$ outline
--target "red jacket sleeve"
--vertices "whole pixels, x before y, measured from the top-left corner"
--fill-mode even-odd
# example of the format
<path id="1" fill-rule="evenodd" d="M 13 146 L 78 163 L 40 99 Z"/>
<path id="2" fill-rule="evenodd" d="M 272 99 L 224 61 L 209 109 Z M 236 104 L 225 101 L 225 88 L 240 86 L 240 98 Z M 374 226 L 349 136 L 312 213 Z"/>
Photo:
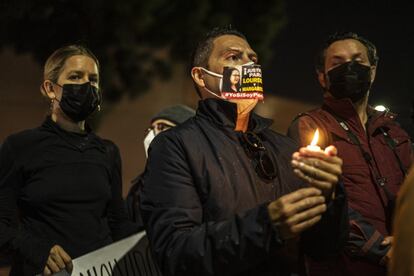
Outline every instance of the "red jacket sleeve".
<path id="1" fill-rule="evenodd" d="M 310 144 L 312 140 L 314 134 L 317 128 L 319 131 L 319 138 L 318 145 L 323 148 L 324 148 L 330 145 L 330 137 L 329 133 L 324 126 L 317 123 L 312 117 L 305 114 L 302 114 L 295 118 L 289 127 L 287 135 L 293 139 L 301 146 L 305 146 Z"/>

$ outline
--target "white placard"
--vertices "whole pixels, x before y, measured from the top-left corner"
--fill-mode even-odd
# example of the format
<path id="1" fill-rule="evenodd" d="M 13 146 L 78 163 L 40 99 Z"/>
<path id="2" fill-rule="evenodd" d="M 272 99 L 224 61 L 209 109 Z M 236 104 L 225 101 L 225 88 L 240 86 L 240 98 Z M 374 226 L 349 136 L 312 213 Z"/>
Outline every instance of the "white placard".
<path id="1" fill-rule="evenodd" d="M 79 257 L 73 260 L 73 270 L 71 275 L 65 271 L 53 274 L 55 276 L 109 276 L 113 275 L 119 276 L 128 275 L 145 276 L 150 275 L 161 276 L 159 269 L 153 261 L 148 242 L 145 231 L 143 231 L 138 233 L 99 249 Z"/>

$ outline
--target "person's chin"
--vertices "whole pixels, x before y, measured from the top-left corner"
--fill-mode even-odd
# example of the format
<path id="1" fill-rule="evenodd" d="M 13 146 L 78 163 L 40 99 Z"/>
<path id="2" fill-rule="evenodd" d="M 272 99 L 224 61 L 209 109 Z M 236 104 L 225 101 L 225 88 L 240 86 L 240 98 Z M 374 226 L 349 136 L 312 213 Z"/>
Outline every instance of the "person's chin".
<path id="1" fill-rule="evenodd" d="M 254 108 L 258 102 L 258 99 L 231 99 L 230 102 L 237 104 L 238 108 L 238 114 L 246 114 L 251 112 Z"/>

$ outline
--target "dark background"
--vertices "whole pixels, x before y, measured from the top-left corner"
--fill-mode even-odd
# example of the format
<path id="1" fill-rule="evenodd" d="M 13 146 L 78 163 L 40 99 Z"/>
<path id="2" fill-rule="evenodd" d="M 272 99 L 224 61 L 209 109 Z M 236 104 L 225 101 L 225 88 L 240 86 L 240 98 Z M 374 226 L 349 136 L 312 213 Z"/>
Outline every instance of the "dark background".
<path id="1" fill-rule="evenodd" d="M 370 104 L 382 104 L 399 114 L 398 120 L 410 133 L 414 135 L 411 117 L 414 87 L 413 62 L 414 38 L 413 5 L 408 1 L 294 1 L 287 1 L 287 14 L 288 22 L 286 26 L 275 39 L 273 44 L 275 53 L 265 79 L 268 88 L 272 93 L 318 103 L 322 100 L 322 92 L 317 81 L 313 65 L 315 54 L 321 43 L 327 36 L 337 31 L 353 31 L 373 42 L 377 47 L 379 58 L 376 79 L 370 94 Z"/>
<path id="2" fill-rule="evenodd" d="M 169 79 L 177 63 L 188 64 L 190 53 L 199 38 L 214 26 L 232 25 L 246 34 L 251 45 L 260 55 L 260 62 L 265 68 L 264 83 L 266 93 L 277 95 L 316 104 L 320 102 L 322 93 L 317 82 L 313 62 L 318 47 L 327 36 L 337 31 L 353 31 L 367 38 L 377 46 L 380 59 L 375 82 L 371 92 L 370 104 L 382 104 L 399 114 L 398 119 L 410 134 L 414 134 L 411 119 L 414 83 L 411 67 L 414 60 L 413 8 L 409 1 L 311 1 L 287 0 L 269 1 L 201 0 L 195 1 L 183 0 L 179 1 L 155 0 L 141 1 L 137 0 L 123 1 L 95 0 L 44 0 L 38 1 L 0 0 L 0 49 L 11 46 L 18 54 L 30 53 L 41 66 L 54 49 L 70 43 L 81 43 L 90 47 L 100 60 L 105 100 L 107 105 L 116 105 L 124 95 L 134 98 L 148 91 L 155 82 L 162 82 Z"/>

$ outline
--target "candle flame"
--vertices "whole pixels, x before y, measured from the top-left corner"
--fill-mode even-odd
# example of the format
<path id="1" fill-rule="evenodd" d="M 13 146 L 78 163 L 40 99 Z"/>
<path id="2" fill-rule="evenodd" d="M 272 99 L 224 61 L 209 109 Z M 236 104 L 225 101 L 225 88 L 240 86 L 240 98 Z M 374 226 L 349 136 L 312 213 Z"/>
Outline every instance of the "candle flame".
<path id="1" fill-rule="evenodd" d="M 318 142 L 319 138 L 319 131 L 317 128 L 314 134 L 313 138 L 310 145 L 312 146 L 316 146 Z"/>

